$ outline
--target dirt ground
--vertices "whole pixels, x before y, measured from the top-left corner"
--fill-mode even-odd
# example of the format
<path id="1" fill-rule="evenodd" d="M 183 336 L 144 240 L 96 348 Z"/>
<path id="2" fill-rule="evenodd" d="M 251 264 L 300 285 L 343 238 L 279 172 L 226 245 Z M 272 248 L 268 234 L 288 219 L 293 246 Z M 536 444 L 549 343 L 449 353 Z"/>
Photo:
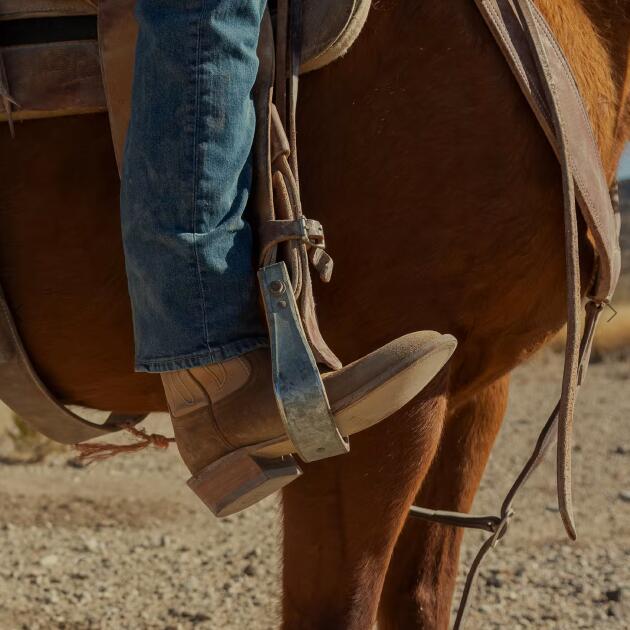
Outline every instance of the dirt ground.
<path id="1" fill-rule="evenodd" d="M 16 454 L 5 428 L 0 431 L 0 629 L 227 629 L 267 630 L 278 626 L 279 527 L 277 502 L 271 499 L 242 515 L 217 522 L 184 487 L 185 471 L 174 452 L 147 452 L 80 469 L 72 464 L 71 453 L 59 450 L 38 464 L 16 464 Z M 564 537 L 555 504 L 553 460 L 547 463 L 532 480 L 517 505 L 518 517 L 507 539 L 488 560 L 483 568 L 468 627 L 473 629 L 552 628 L 572 630 L 576 628 L 629 629 L 630 625 L 630 354 L 609 357 L 593 366 L 579 406 L 575 448 L 575 496 L 580 542 L 571 545 Z M 475 507 L 476 512 L 495 511 L 502 495 L 523 462 L 557 394 L 561 369 L 561 358 L 549 352 L 515 372 L 509 412 Z M 467 534 L 462 573 L 482 537 L 474 533 Z M 152 418 L 151 427 L 165 427 L 165 418 Z"/>

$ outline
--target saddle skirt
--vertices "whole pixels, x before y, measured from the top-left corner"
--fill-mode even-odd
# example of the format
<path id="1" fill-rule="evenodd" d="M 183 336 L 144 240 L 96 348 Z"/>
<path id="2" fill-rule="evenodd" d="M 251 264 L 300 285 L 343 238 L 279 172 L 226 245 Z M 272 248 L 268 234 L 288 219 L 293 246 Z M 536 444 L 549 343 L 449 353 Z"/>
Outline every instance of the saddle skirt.
<path id="1" fill-rule="evenodd" d="M 11 42 L 0 49 L 0 92 L 4 100 L 4 110 L 0 106 L 0 120 L 52 117 L 110 111 L 113 137 L 119 159 L 130 110 L 134 55 L 137 27 L 133 16 L 135 0 L 0 0 L 0 23 L 23 21 L 21 27 L 28 33 L 29 20 L 93 16 L 98 21 L 98 41 L 90 35 L 89 26 L 81 38 L 68 41 L 28 43 Z M 368 16 L 371 0 L 303 0 L 301 73 L 313 71 L 333 62 L 345 54 L 359 36 Z"/>

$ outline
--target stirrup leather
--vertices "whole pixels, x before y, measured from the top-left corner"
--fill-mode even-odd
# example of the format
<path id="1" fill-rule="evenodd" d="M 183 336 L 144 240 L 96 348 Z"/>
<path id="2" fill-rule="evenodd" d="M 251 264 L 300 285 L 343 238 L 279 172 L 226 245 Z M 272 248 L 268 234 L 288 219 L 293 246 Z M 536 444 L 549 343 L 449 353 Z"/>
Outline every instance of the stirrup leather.
<path id="1" fill-rule="evenodd" d="M 299 0 L 278 0 L 275 18 L 275 37 L 269 10 L 264 15 L 259 48 L 260 66 L 257 88 L 258 129 L 257 148 L 258 187 L 256 204 L 261 268 L 258 275 L 270 336 L 274 390 L 279 410 L 287 432 L 303 461 L 314 461 L 346 453 L 350 447 L 337 428 L 317 365 L 322 363 L 333 369 L 340 369 L 341 363 L 326 344 L 317 324 L 310 271 L 311 264 L 324 282 L 329 281 L 332 273 L 332 260 L 325 251 L 324 229 L 320 223 L 305 217 L 302 210 L 297 161 L 296 124 L 297 85 L 301 48 L 301 5 Z"/>

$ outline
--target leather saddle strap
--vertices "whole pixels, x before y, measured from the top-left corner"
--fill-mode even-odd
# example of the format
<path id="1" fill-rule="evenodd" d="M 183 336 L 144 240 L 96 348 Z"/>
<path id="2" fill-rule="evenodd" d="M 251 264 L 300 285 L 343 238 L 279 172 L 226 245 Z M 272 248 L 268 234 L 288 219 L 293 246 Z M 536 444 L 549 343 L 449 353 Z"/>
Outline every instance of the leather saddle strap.
<path id="1" fill-rule="evenodd" d="M 17 414 L 30 425 L 50 439 L 65 444 L 73 444 L 105 435 L 141 421 L 145 416 L 126 416 L 112 413 L 103 425 L 87 421 L 65 408 L 49 391 L 36 372 L 21 341 L 1 287 L 0 288 L 0 398 Z"/>
<path id="2" fill-rule="evenodd" d="M 282 221 L 306 222 L 302 208 L 299 181 L 297 143 L 297 100 L 302 38 L 302 9 L 301 0 L 277 0 L 276 31 L 275 113 L 271 109 L 271 144 L 272 158 L 271 162 L 275 209 L 274 219 Z M 311 262 L 316 267 L 322 279 L 329 280 L 332 269 L 332 260 L 312 240 L 297 234 L 295 238 L 285 239 L 281 248 L 274 246 L 265 248 L 265 264 L 275 259 L 276 251 L 280 249 L 289 269 L 305 333 L 317 361 L 333 369 L 340 369 L 341 363 L 324 340 L 317 321 L 310 270 Z M 269 233 L 271 229 L 280 230 L 280 225 L 261 229 L 261 233 Z"/>
<path id="3" fill-rule="evenodd" d="M 103 436 L 140 422 L 147 415 L 129 415 L 112 413 L 102 425 L 84 419 L 70 411 L 57 400 L 40 378 L 31 362 L 20 337 L 4 293 L 0 285 L 0 398 L 19 416 L 38 431 L 50 439 L 65 444 L 72 444 Z M 0 99 L 7 114 L 12 134 L 11 106 L 16 105 L 10 94 L 2 56 L 0 51 Z"/>
<path id="4" fill-rule="evenodd" d="M 546 20 L 531 1 L 527 5 L 531 15 L 530 27 L 526 28 L 515 6 L 525 7 L 525 2 L 513 0 L 474 0 L 494 37 L 523 93 L 556 154 L 560 149 L 543 78 L 538 66 L 539 55 L 531 48 L 531 27 L 536 26 L 538 50 L 545 54 L 555 91 L 561 102 L 569 158 L 576 186 L 576 194 L 583 216 L 592 235 L 599 264 L 595 281 L 587 293 L 596 301 L 606 301 L 612 297 L 619 277 L 621 262 L 619 239 L 620 229 L 620 214 L 612 207 L 609 190 L 599 151 L 585 106 L 569 64 Z"/>
<path id="5" fill-rule="evenodd" d="M 558 483 L 560 511 L 569 536 L 575 538 L 570 488 L 571 470 L 571 433 L 576 390 L 580 300 L 580 284 L 576 192 L 585 219 L 594 239 L 598 263 L 595 280 L 589 294 L 594 302 L 604 304 L 610 299 L 616 286 L 620 269 L 619 218 L 613 207 L 599 152 L 587 114 L 569 65 L 545 20 L 531 0 L 475 0 L 508 61 L 529 102 L 547 134 L 558 157 L 562 169 L 565 212 L 565 247 L 567 271 L 568 325 L 567 346 L 560 411 L 560 424 L 558 446 Z"/>
<path id="6" fill-rule="evenodd" d="M 482 546 L 473 562 L 467 578 L 453 630 L 459 630 L 463 627 L 472 589 L 481 563 L 488 552 L 505 536 L 514 513 L 513 504 L 520 490 L 543 460 L 556 434 L 558 447 L 558 491 L 560 511 L 566 529 L 572 540 L 576 537 L 571 498 L 571 437 L 574 407 L 578 390 L 584 380 L 589 363 L 595 331 L 609 295 L 608 289 L 605 298 L 591 300 L 587 303 L 584 333 L 579 340 L 580 307 L 581 301 L 577 213 L 575 189 L 576 174 L 574 170 L 575 158 L 572 154 L 571 134 L 577 133 L 570 119 L 567 119 L 566 96 L 558 86 L 563 84 L 557 77 L 548 55 L 549 48 L 544 44 L 545 32 L 541 27 L 541 17 L 529 0 L 514 0 L 514 5 L 535 62 L 535 69 L 541 81 L 544 96 L 555 134 L 556 150 L 562 170 L 565 224 L 565 248 L 567 273 L 568 327 L 566 356 L 561 399 L 543 429 L 532 454 L 505 498 L 499 517 L 475 517 L 468 515 L 412 507 L 410 515 L 424 520 L 467 528 L 488 529 L 494 533 Z M 605 281 L 595 284 L 595 290 L 607 285 Z M 614 289 L 615 279 L 609 276 L 612 285 L 609 290 Z M 603 205 L 602 211 L 612 210 Z M 600 171 L 600 180 L 604 177 Z"/>
<path id="7" fill-rule="evenodd" d="M 579 230 L 576 203 L 574 174 L 568 136 L 569 132 L 559 90 L 530 0 L 516 0 L 517 7 L 524 24 L 529 43 L 537 63 L 539 75 L 544 78 L 543 83 L 547 105 L 551 113 L 558 147 L 557 151 L 561 167 L 564 204 L 566 276 L 568 320 L 562 393 L 559 406 L 557 461 L 557 478 L 560 513 L 569 537 L 573 540 L 577 538 L 573 512 L 571 482 L 572 429 L 578 382 L 580 338 L 581 285 L 580 278 Z"/>

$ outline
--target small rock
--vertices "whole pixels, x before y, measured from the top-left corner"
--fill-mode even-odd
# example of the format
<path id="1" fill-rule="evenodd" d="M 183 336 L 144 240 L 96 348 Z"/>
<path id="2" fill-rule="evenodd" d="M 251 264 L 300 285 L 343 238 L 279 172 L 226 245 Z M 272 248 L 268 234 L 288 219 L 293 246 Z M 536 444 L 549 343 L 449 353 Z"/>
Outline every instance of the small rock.
<path id="1" fill-rule="evenodd" d="M 503 582 L 497 574 L 493 574 L 487 578 L 485 583 L 489 586 L 496 588 L 500 588 L 503 586 Z"/>
<path id="2" fill-rule="evenodd" d="M 99 549 L 99 545 L 97 540 L 93 538 L 89 538 L 84 541 L 84 550 L 91 552 L 95 552 Z"/>
<path id="3" fill-rule="evenodd" d="M 623 455 L 629 455 L 630 453 L 630 446 L 619 445 L 613 450 L 614 454 Z"/>
<path id="4" fill-rule="evenodd" d="M 619 497 L 622 501 L 630 503 L 630 490 L 624 490 L 619 493 Z"/>
<path id="5" fill-rule="evenodd" d="M 47 568 L 51 567 L 57 564 L 59 559 L 56 555 L 48 555 L 43 557 L 40 561 L 40 565 Z"/>
<path id="6" fill-rule="evenodd" d="M 615 588 L 605 591 L 605 595 L 608 601 L 615 602 L 620 602 L 622 598 L 622 588 Z"/>
<path id="7" fill-rule="evenodd" d="M 545 506 L 545 510 L 553 513 L 557 513 L 559 512 L 559 508 L 557 505 L 553 504 L 548 504 L 550 505 Z"/>
<path id="8" fill-rule="evenodd" d="M 67 466 L 73 468 L 78 469 L 82 469 L 86 468 L 88 464 L 87 463 L 80 460 L 80 459 L 76 457 L 67 460 L 66 463 Z"/>
<path id="9" fill-rule="evenodd" d="M 260 554 L 259 548 L 255 548 L 246 553 L 244 557 L 245 560 L 252 560 L 258 558 Z"/>
<path id="10" fill-rule="evenodd" d="M 251 564 L 247 564 L 243 570 L 243 573 L 248 576 L 253 577 L 257 574 L 255 567 Z"/>

